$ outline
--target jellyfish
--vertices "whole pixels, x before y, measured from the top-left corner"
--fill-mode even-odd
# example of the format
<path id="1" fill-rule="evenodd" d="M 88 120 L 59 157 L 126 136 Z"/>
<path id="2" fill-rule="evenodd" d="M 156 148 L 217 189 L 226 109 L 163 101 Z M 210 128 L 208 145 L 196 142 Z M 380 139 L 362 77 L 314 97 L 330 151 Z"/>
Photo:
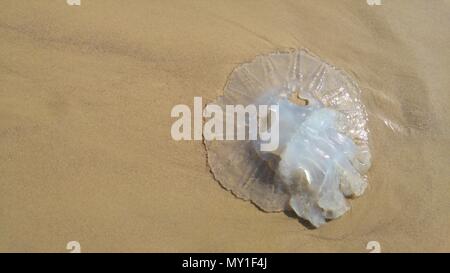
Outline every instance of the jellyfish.
<path id="1" fill-rule="evenodd" d="M 279 145 L 274 151 L 263 151 L 259 150 L 261 139 L 232 141 L 204 140 L 207 153 L 207 161 L 214 178 L 225 188 L 241 199 L 250 201 L 262 210 L 268 212 L 292 211 L 299 217 L 318 227 L 345 214 L 350 208 L 348 199 L 362 195 L 367 187 L 367 173 L 371 164 L 367 113 L 361 99 L 361 91 L 347 73 L 325 62 L 305 49 L 259 55 L 253 61 L 240 65 L 230 74 L 222 96 L 212 103 L 225 109 L 226 105 L 278 105 L 278 115 Z"/>

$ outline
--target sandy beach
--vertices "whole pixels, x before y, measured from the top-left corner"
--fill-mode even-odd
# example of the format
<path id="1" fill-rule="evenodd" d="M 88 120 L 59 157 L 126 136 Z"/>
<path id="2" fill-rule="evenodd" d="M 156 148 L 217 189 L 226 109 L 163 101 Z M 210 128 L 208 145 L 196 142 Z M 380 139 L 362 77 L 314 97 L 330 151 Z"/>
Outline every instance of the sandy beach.
<path id="1" fill-rule="evenodd" d="M 66 242 L 79 241 L 83 252 L 368 252 L 366 246 L 369 241 L 379 241 L 382 252 L 450 252 L 450 31 L 450 0 L 382 0 L 380 6 L 369 6 L 365 0 L 253 1 L 143 1 L 81 1 L 81 6 L 70 6 L 64 1 L 3 0 L 0 7 L 0 252 L 67 252 Z M 200 96 L 206 104 L 221 95 L 228 76 L 235 67 L 262 54 L 305 47 L 330 63 L 348 72 L 358 83 L 368 110 L 373 165 L 369 172 L 369 187 L 363 196 L 351 201 L 352 211 L 318 229 L 310 229 L 285 213 L 265 213 L 223 189 L 213 178 L 206 161 L 206 154 L 202 141 L 174 141 L 171 137 L 171 108 L 179 103 L 193 106 L 193 97 Z"/>

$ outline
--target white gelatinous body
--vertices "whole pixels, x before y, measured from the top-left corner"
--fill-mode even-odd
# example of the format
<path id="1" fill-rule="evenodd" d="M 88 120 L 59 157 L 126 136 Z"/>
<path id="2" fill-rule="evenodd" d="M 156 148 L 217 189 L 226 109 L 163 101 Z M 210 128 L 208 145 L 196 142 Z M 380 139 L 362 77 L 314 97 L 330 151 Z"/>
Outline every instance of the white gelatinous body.
<path id="1" fill-rule="evenodd" d="M 334 219 L 344 214 L 350 208 L 345 197 L 361 196 L 367 185 L 365 174 L 369 170 L 371 158 L 368 143 L 367 115 L 364 106 L 359 99 L 360 91 L 355 83 L 343 72 L 326 63 L 304 50 L 278 53 L 257 57 L 253 62 L 241 65 L 231 74 L 223 95 L 214 103 L 221 106 L 254 104 L 259 105 L 279 105 L 279 147 L 273 152 L 261 152 L 257 141 L 205 141 L 208 154 L 208 162 L 216 179 L 226 188 L 242 199 L 250 200 L 263 210 L 270 211 L 294 210 L 297 215 L 317 227 L 325 223 L 326 219 Z M 300 105 L 292 102 L 292 96 L 306 100 L 307 105 Z"/>

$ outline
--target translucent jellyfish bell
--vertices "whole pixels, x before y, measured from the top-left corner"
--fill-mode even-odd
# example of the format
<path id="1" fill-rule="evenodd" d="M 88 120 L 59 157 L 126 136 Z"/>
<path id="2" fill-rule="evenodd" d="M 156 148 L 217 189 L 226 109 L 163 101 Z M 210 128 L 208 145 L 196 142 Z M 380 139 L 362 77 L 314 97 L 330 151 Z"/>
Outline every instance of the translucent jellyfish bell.
<path id="1" fill-rule="evenodd" d="M 240 65 L 231 74 L 224 90 L 224 95 L 212 103 L 218 105 L 225 111 L 225 105 L 279 105 L 279 146 L 275 151 L 265 152 L 258 149 L 259 140 L 231 141 L 205 141 L 208 158 L 208 163 L 215 178 L 222 186 L 231 191 L 238 197 L 252 202 L 264 211 L 271 212 L 292 210 L 300 217 L 317 227 L 325 223 L 327 219 L 334 219 L 344 214 L 350 208 L 346 198 L 361 195 L 367 186 L 366 175 L 371 163 L 368 141 L 367 114 L 360 98 L 360 90 L 347 74 L 304 50 L 298 50 L 289 52 L 280 52 L 258 57 L 251 62 Z M 299 98 L 302 103 L 295 102 Z"/>

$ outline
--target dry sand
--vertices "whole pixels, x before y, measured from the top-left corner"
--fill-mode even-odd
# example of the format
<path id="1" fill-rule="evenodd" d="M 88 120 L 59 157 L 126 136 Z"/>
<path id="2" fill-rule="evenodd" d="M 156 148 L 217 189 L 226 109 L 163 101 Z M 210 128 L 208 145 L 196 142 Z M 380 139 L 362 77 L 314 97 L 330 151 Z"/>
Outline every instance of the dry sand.
<path id="1" fill-rule="evenodd" d="M 66 252 L 66 242 L 73 240 L 80 241 L 83 251 L 178 251 L 245 251 L 308 252 L 313 251 L 364 252 L 368 241 L 379 240 L 383 252 L 410 251 L 450 251 L 450 130 L 450 15 L 450 1 L 382 0 L 382 6 L 368 6 L 364 0 L 346 1 L 137 1 L 82 1 L 79 7 L 68 6 L 64 0 L 48 1 L 2 0 L 0 13 L 0 251 L 43 251 Z M 295 219 L 282 213 L 268 214 L 226 192 L 213 178 L 206 164 L 204 148 L 200 142 L 174 142 L 170 135 L 170 109 L 178 103 L 192 105 L 194 96 L 202 96 L 206 103 L 221 94 L 228 75 L 236 65 L 275 50 L 306 47 L 329 62 L 348 71 L 359 83 L 363 91 L 363 98 L 369 109 L 374 163 L 370 173 L 370 187 L 364 196 L 352 202 L 352 212 L 316 230 L 309 230 Z"/>

